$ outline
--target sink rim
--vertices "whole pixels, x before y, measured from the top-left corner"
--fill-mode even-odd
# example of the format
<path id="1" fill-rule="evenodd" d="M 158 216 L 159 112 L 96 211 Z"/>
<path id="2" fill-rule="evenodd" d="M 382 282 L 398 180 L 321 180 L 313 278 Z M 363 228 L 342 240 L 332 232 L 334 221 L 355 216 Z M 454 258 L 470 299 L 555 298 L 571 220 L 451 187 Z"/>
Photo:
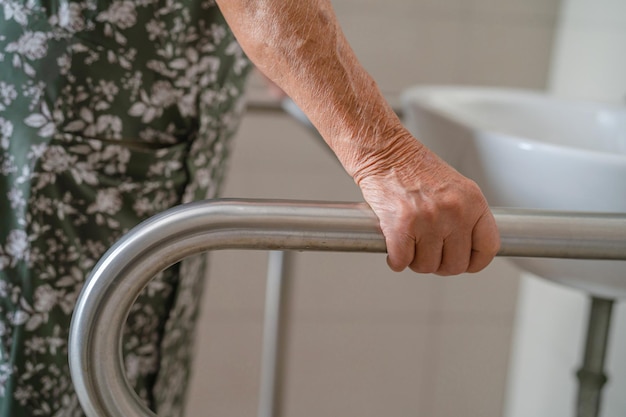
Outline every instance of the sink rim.
<path id="1" fill-rule="evenodd" d="M 533 151 L 546 151 L 572 158 L 593 158 L 616 164 L 626 164 L 626 149 L 623 153 L 608 149 L 599 149 L 575 145 L 570 146 L 508 132 L 504 129 L 479 126 L 475 121 L 456 113 L 453 108 L 442 107 L 441 100 L 454 94 L 462 94 L 469 98 L 484 96 L 499 98 L 513 97 L 517 102 L 533 100 L 538 100 L 546 104 L 556 104 L 572 108 L 583 109 L 590 112 L 608 112 L 622 115 L 626 120 L 626 107 L 615 104 L 595 101 L 563 98 L 548 93 L 544 91 L 518 88 L 486 87 L 443 85 L 417 85 L 407 89 L 400 95 L 403 106 L 419 105 L 423 109 L 453 121 L 461 126 L 472 125 L 475 131 L 485 135 L 496 135 L 504 137 L 524 150 Z"/>
<path id="2" fill-rule="evenodd" d="M 588 181 L 563 187 L 571 194 L 578 188 L 593 187 L 594 193 L 577 193 L 586 198 L 606 191 L 606 187 L 596 187 L 596 183 L 610 174 L 612 184 L 621 188 L 600 210 L 587 207 L 582 211 L 623 213 L 625 184 L 619 180 L 626 171 L 626 154 L 609 150 L 614 131 L 618 147 L 622 144 L 622 133 L 626 127 L 622 118 L 626 113 L 626 107 L 590 101 L 569 100 L 530 90 L 503 88 L 462 86 L 428 86 L 408 88 L 402 96 L 407 126 L 418 138 L 422 135 L 426 146 L 432 146 L 450 164 L 477 182 L 485 192 L 497 197 L 495 207 L 516 207 L 554 209 L 565 199 L 567 203 L 563 210 L 583 208 L 575 198 L 558 196 L 551 188 L 559 176 L 573 174 L 573 178 L 586 172 L 585 166 L 605 167 L 600 175 L 587 177 Z M 622 279 L 626 266 L 626 261 L 569 260 L 538 258 L 519 259 L 511 258 L 510 262 L 522 271 L 594 296 L 626 299 L 626 282 Z M 580 120 L 562 130 L 548 131 L 548 135 L 542 135 L 542 129 L 549 129 L 551 119 L 539 119 L 538 124 L 527 129 L 525 123 L 532 122 L 533 112 L 539 118 L 543 109 L 563 102 L 569 106 L 582 106 L 586 109 L 616 111 L 618 119 L 605 126 L 600 119 Z M 512 198 L 503 188 L 515 189 L 527 179 L 509 180 L 524 169 L 537 173 L 532 181 L 543 180 L 542 187 L 519 188 L 520 198 Z M 470 98 L 482 95 L 510 100 L 512 104 L 499 107 L 487 98 L 484 106 L 464 111 L 462 105 L 471 106 L 471 101 L 457 101 L 458 93 Z M 599 150 L 585 148 L 585 139 L 594 138 L 594 129 L 614 129 L 607 134 L 599 133 L 598 140 L 609 141 L 607 147 L 598 142 Z M 490 174 L 479 169 L 482 159 L 491 160 L 492 173 L 504 169 L 505 175 L 495 175 L 493 183 L 485 182 L 485 176 Z M 572 137 L 573 144 L 550 142 L 550 134 L 581 134 L 580 139 Z M 566 123 L 571 119 L 566 110 L 555 109 L 555 123 Z M 528 106 L 528 112 L 518 119 L 506 112 L 515 108 L 515 101 L 519 107 Z M 545 106 L 533 106 L 530 100 L 542 100 Z M 451 106 L 436 105 L 441 100 L 451 100 Z M 504 115 L 491 124 L 489 119 L 482 121 L 481 117 L 499 117 Z M 526 98 L 523 104 L 511 98 Z M 504 152 L 505 158 L 497 158 L 498 152 Z M 531 136 L 534 128 L 538 133 L 536 137 Z M 508 132 L 507 123 L 512 123 Z M 470 147 L 462 146 L 466 141 Z"/>

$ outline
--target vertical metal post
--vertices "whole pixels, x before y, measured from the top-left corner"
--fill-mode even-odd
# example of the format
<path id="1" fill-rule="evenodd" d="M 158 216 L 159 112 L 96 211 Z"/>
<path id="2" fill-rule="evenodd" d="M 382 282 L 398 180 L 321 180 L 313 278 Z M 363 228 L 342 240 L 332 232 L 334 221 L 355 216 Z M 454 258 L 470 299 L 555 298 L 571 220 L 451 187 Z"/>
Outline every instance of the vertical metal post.
<path id="1" fill-rule="evenodd" d="M 282 390 L 284 378 L 284 368 L 287 345 L 287 336 L 289 312 L 289 306 L 291 287 L 291 276 L 293 252 L 277 251 L 271 251 L 269 257 L 265 304 L 260 393 L 258 417 L 280 417 L 282 413 Z"/>
<path id="2" fill-rule="evenodd" d="M 579 382 L 577 412 L 577 417 L 599 417 L 602 389 L 608 378 L 604 372 L 604 366 L 608 342 L 612 309 L 615 300 L 592 297 L 588 325 L 583 365 L 577 373 Z"/>

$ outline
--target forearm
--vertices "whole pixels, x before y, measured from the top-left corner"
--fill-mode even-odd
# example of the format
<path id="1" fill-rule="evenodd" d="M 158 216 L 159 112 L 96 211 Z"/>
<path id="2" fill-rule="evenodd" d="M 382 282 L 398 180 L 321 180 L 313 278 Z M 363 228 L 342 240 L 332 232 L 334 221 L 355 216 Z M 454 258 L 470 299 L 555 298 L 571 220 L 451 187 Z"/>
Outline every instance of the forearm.
<path id="1" fill-rule="evenodd" d="M 383 97 L 374 81 L 361 65 L 344 37 L 328 0 L 300 0 L 296 1 L 274 0 L 218 0 L 218 4 L 243 48 L 258 68 L 288 94 L 306 114 L 355 180 L 375 169 L 378 162 L 386 160 L 388 155 L 404 141 L 411 140 L 409 135 Z"/>
<path id="2" fill-rule="evenodd" d="M 390 268 L 399 271 L 408 266 L 416 272 L 432 272 L 443 275 L 477 271 L 485 267 L 497 253 L 499 242 L 496 225 L 485 200 L 477 186 L 450 167 L 429 151 L 407 132 L 383 97 L 375 83 L 359 63 L 340 29 L 329 0 L 216 0 L 244 50 L 260 70 L 286 92 L 303 110 L 333 150 L 348 172 L 359 185 L 365 199 L 377 215 L 386 241 Z"/>

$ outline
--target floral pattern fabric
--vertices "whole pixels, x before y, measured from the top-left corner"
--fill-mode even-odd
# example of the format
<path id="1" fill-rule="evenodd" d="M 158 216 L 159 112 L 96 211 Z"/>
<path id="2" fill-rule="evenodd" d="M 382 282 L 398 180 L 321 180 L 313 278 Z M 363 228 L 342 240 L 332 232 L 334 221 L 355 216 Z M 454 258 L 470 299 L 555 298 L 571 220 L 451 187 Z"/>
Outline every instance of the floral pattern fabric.
<path id="1" fill-rule="evenodd" d="M 0 417 L 83 416 L 69 377 L 67 343 L 69 323 L 74 305 L 88 273 L 109 246 L 140 221 L 176 204 L 218 195 L 231 139 L 242 112 L 242 88 L 250 65 L 232 35 L 213 0 L 0 0 Z M 127 321 L 123 346 L 127 375 L 139 394 L 159 416 L 181 416 L 190 359 L 194 323 L 205 270 L 203 257 L 194 257 L 170 268 L 151 281 L 135 304 Z"/>

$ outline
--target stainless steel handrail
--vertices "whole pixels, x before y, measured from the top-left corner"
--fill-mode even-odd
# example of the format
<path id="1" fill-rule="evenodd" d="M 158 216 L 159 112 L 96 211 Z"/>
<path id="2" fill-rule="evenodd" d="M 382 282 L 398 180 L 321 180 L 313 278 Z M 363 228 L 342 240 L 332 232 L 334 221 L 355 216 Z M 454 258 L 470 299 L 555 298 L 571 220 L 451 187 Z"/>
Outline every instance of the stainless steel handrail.
<path id="1" fill-rule="evenodd" d="M 89 417 L 137 417 L 156 416 L 141 401 L 130 386 L 125 375 L 121 350 L 122 330 L 131 306 L 144 287 L 158 272 L 190 255 L 210 250 L 234 248 L 243 249 L 279 249 L 371 252 L 385 252 L 385 244 L 376 217 L 366 205 L 359 203 L 325 203 L 255 200 L 214 200 L 183 205 L 164 212 L 142 223 L 117 242 L 97 264 L 82 291 L 76 306 L 70 330 L 69 356 L 72 378 L 82 406 Z M 526 210 L 493 209 L 502 240 L 499 256 L 577 258 L 626 260 L 626 215 L 612 214 L 557 213 Z"/>

